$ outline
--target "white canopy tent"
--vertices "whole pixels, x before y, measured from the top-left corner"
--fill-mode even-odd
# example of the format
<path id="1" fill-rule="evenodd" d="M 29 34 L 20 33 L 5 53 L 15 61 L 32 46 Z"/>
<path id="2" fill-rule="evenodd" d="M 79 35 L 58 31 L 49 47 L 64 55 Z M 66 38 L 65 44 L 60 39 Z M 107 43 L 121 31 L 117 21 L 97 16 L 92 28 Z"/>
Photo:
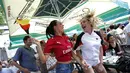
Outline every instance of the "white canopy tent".
<path id="1" fill-rule="evenodd" d="M 28 27 L 29 33 L 30 35 L 35 38 L 40 39 L 38 40 L 46 39 L 45 32 L 47 25 L 53 20 L 58 20 L 62 22 L 63 22 L 65 30 L 69 29 L 74 26 L 78 24 L 79 24 L 79 20 L 85 13 L 83 12 L 87 12 L 87 8 L 91 9 L 96 11 L 96 16 L 98 16 L 111 10 L 115 8 L 121 7 L 116 2 L 120 3 L 118 1 L 120 0 L 65 0 L 29 0 L 3 0 L 3 2 L 5 9 L 7 21 L 9 28 L 11 44 L 12 44 L 11 47 L 13 46 L 13 48 L 17 48 L 18 46 L 23 44 L 22 41 L 23 36 L 27 34 L 26 33 L 24 29 L 23 31 L 22 25 L 28 25 L 29 23 L 29 29 Z M 71 33 L 78 31 L 76 30 L 72 30 L 73 32 Z M 109 20 L 105 23 L 110 22 L 110 20 Z M 71 32 L 72 31 L 68 31 L 67 33 Z M 127 8 L 126 5 L 124 8 Z M 98 25 L 102 24 L 104 23 L 101 23 Z M 123 7 L 123 5 L 121 6 Z M 50 13 L 49 11 L 50 9 Z M 42 14 L 43 12 L 43 16 Z"/>

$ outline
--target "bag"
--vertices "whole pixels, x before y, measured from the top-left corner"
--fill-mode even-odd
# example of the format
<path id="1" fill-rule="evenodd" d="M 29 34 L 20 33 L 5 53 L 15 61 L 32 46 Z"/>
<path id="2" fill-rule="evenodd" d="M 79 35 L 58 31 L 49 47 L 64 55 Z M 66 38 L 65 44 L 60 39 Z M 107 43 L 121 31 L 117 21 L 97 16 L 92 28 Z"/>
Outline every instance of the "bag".
<path id="1" fill-rule="evenodd" d="M 117 69 L 123 72 L 130 72 L 130 55 L 126 54 L 125 54 L 119 58 L 116 62 L 117 66 Z"/>

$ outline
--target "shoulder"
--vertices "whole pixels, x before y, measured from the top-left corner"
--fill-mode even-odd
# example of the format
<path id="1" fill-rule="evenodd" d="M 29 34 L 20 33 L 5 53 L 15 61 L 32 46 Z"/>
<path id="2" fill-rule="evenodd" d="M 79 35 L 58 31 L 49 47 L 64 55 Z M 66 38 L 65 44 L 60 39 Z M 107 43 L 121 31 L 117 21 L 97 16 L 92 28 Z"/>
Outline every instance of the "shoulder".
<path id="1" fill-rule="evenodd" d="M 46 44 L 48 45 L 49 44 L 53 44 L 55 42 L 56 38 L 52 37 L 53 38 L 48 39 Z"/>
<path id="2" fill-rule="evenodd" d="M 70 39 L 68 36 L 64 35 L 63 37 L 66 39 Z"/>
<path id="3" fill-rule="evenodd" d="M 19 51 L 23 51 L 24 47 L 25 46 L 21 46 L 16 50 Z"/>
<path id="4" fill-rule="evenodd" d="M 79 34 L 77 38 L 77 39 L 81 39 L 82 37 L 85 33 L 83 32 Z"/>
<path id="5" fill-rule="evenodd" d="M 94 35 L 92 36 L 99 37 L 101 39 L 102 38 L 101 35 L 100 31 L 94 31 Z"/>

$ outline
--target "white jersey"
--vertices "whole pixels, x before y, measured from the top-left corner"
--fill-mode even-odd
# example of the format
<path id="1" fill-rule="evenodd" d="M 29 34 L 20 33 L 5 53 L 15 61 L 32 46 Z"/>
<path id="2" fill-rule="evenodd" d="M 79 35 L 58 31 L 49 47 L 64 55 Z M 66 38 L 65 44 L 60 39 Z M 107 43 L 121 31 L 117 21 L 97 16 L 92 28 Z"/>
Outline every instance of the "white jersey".
<path id="1" fill-rule="evenodd" d="M 101 40 L 99 36 L 93 31 L 91 34 L 85 33 L 82 37 L 81 39 L 82 45 L 81 49 L 82 47 L 81 51 L 82 49 L 82 55 L 83 59 L 87 60 L 98 61 L 99 61 L 99 57 L 101 44 Z"/>

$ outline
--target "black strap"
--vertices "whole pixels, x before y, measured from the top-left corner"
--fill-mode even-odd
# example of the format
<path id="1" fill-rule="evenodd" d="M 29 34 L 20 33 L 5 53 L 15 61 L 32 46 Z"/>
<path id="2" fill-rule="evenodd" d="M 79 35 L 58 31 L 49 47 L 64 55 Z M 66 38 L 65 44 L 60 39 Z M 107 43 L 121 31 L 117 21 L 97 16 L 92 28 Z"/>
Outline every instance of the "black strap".
<path id="1" fill-rule="evenodd" d="M 76 42 L 76 44 L 75 44 L 73 49 L 76 50 L 79 45 L 80 45 L 82 36 L 86 33 L 83 32 L 79 35 L 78 36 Z"/>

